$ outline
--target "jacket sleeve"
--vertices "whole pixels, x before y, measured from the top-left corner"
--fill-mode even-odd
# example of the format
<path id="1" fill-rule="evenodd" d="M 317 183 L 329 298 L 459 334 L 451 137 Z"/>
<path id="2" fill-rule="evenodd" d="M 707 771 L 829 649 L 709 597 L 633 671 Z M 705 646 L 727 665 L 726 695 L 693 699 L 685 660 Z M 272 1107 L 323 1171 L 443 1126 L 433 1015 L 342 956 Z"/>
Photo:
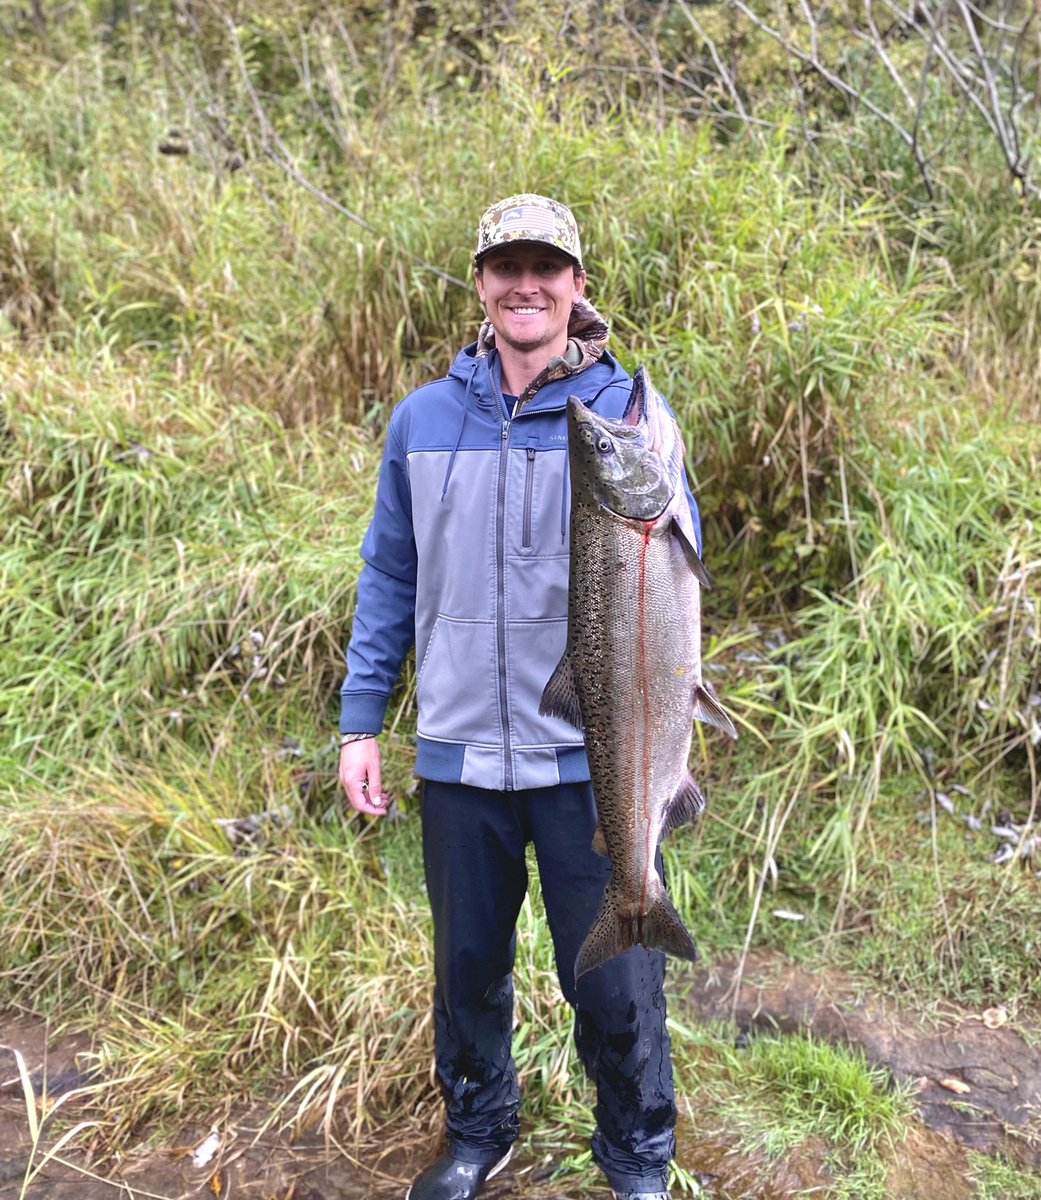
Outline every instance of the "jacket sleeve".
<path id="1" fill-rule="evenodd" d="M 348 672 L 341 690 L 340 732 L 380 733 L 391 694 L 415 635 L 416 555 L 407 462 L 396 424 L 392 419 L 387 436 L 379 478 L 374 516 L 361 546 L 364 565 L 359 579 L 352 633 L 346 655 Z"/>

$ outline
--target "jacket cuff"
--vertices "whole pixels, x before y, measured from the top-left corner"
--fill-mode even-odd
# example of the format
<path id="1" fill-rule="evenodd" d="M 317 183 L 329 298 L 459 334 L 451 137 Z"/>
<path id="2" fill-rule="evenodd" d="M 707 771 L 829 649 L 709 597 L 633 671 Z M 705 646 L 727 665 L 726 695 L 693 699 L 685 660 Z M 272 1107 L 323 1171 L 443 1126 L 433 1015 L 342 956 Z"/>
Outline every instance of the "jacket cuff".
<path id="1" fill-rule="evenodd" d="M 341 713 L 339 727 L 340 733 L 369 733 L 375 735 L 381 733 L 390 697 L 387 693 L 368 693 L 344 694 L 341 698 Z"/>

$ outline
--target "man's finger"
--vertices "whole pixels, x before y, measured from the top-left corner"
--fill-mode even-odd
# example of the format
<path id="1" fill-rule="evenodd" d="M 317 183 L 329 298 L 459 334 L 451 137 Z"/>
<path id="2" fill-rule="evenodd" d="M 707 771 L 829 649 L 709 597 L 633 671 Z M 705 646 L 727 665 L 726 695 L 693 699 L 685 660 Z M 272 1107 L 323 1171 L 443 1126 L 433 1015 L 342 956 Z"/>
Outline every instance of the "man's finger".
<path id="1" fill-rule="evenodd" d="M 368 815 L 380 815 L 385 814 L 387 799 L 385 793 L 372 797 L 367 786 L 364 782 L 352 781 L 350 785 L 345 787 L 349 802 L 354 809 Z"/>

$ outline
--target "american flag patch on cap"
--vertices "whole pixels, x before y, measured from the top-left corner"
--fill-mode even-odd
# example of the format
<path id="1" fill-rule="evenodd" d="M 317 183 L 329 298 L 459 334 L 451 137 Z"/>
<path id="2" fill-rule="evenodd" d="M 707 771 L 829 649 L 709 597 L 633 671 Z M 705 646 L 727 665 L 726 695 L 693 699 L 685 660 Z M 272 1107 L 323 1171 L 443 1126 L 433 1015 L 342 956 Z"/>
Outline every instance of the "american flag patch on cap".
<path id="1" fill-rule="evenodd" d="M 503 215 L 501 222 L 502 227 L 514 227 L 521 226 L 532 232 L 542 232 L 553 235 L 556 229 L 556 220 L 548 210 L 530 206 L 521 206 L 507 210 Z"/>

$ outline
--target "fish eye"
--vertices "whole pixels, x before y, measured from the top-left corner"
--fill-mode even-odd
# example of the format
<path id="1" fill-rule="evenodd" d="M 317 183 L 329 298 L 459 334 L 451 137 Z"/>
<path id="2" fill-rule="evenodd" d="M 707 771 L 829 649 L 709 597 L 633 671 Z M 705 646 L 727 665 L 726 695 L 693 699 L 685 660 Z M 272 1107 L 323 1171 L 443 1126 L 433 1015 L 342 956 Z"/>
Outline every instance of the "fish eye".
<path id="1" fill-rule="evenodd" d="M 603 454 L 609 453 L 613 448 L 613 444 L 610 439 L 605 436 L 601 436 L 596 443 L 596 447 L 599 452 Z"/>

